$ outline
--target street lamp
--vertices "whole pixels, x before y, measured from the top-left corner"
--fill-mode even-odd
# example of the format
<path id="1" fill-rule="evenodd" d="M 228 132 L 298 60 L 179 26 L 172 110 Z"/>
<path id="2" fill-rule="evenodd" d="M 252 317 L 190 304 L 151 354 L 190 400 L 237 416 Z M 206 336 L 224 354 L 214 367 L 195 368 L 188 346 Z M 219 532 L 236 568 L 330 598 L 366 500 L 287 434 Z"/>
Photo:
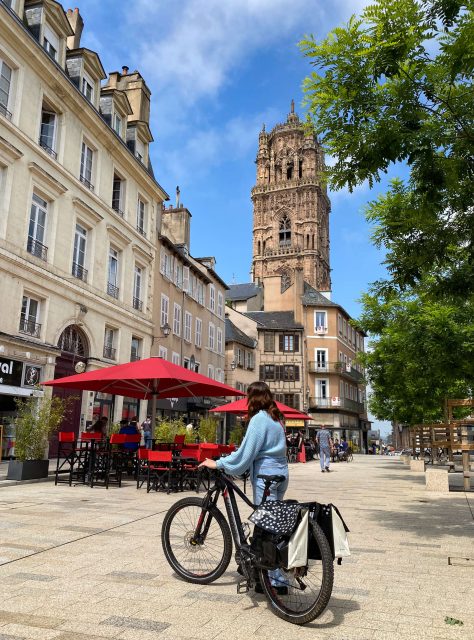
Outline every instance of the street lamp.
<path id="1" fill-rule="evenodd" d="M 168 337 L 169 336 L 171 332 L 171 328 L 167 321 L 165 324 L 160 327 L 162 334 L 164 337 Z"/>
<path id="2" fill-rule="evenodd" d="M 232 361 L 230 365 L 232 371 L 234 371 L 236 367 L 236 364 L 235 359 L 233 360 Z"/>

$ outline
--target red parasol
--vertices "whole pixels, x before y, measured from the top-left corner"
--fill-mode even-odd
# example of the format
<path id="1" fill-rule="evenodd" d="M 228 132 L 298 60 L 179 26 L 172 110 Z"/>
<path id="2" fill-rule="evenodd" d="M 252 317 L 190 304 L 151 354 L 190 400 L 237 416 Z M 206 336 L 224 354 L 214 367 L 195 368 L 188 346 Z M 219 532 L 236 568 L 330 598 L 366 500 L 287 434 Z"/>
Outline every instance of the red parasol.
<path id="1" fill-rule="evenodd" d="M 158 357 L 152 357 L 146 359 L 113 366 L 67 377 L 48 381 L 42 384 L 50 386 L 94 391 L 143 399 L 152 399 L 152 429 L 154 429 L 156 414 L 156 402 L 158 398 L 208 396 L 212 397 L 229 396 L 240 396 L 245 394 L 231 387 Z"/>
<path id="2" fill-rule="evenodd" d="M 210 412 L 224 412 L 239 415 L 245 414 L 247 411 L 247 398 L 243 398 L 236 401 L 211 409 Z M 310 416 L 293 408 L 283 404 L 277 401 L 276 404 L 278 408 L 285 418 L 292 419 L 309 420 L 313 419 Z"/>

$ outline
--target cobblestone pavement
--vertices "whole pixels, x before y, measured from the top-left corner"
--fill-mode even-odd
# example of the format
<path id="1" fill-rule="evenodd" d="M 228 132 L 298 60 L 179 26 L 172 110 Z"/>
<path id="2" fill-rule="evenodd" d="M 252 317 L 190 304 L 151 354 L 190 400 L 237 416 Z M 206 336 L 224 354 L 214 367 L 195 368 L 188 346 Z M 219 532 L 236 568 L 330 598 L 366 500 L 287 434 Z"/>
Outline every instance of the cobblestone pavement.
<path id="1" fill-rule="evenodd" d="M 205 638 L 227 640 L 249 638 L 259 640 L 305 638 L 348 640 L 474 639 L 474 494 L 458 493 L 440 495 L 425 493 L 423 475 L 411 473 L 397 458 L 358 457 L 351 463 L 336 463 L 331 474 L 321 474 L 318 462 L 292 465 L 288 497 L 336 503 L 349 524 L 352 557 L 336 568 L 333 596 L 324 615 L 303 628 L 286 623 L 270 613 L 263 595 L 236 595 L 237 574 L 234 560 L 221 580 L 209 586 L 192 585 L 176 579 L 163 557 L 159 532 L 165 511 L 181 495 L 147 494 L 144 489 L 137 492 L 132 482 L 120 489 L 61 485 L 46 483 L 4 487 L 0 491 L 0 640 L 36 639 L 41 640 L 96 640 L 114 637 L 127 640 Z M 446 624 L 445 617 L 463 620 L 463 626 Z"/>

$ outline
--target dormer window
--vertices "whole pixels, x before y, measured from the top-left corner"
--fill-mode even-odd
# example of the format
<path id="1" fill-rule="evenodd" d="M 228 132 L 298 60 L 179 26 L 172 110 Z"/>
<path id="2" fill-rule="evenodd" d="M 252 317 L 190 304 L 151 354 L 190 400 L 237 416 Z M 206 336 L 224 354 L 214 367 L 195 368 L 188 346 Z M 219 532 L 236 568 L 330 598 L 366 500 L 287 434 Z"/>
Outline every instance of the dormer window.
<path id="1" fill-rule="evenodd" d="M 116 133 L 120 136 L 122 136 L 122 119 L 116 112 L 114 115 L 113 123 L 113 127 Z"/>
<path id="2" fill-rule="evenodd" d="M 92 103 L 94 98 L 94 94 L 93 81 L 85 73 L 82 78 L 81 87 L 81 91 L 88 101 Z"/>
<path id="3" fill-rule="evenodd" d="M 57 35 L 46 25 L 44 26 L 43 47 L 48 54 L 53 60 L 58 61 L 59 39 Z"/>

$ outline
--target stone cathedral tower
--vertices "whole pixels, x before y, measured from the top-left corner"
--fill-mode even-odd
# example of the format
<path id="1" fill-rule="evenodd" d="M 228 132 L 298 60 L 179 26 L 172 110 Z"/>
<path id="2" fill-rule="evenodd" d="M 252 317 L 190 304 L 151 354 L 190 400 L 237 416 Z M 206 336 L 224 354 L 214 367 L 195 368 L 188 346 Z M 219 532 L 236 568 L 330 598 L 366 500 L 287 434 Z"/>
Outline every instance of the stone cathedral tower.
<path id="1" fill-rule="evenodd" d="M 252 272 L 254 283 L 262 283 L 265 276 L 282 275 L 282 292 L 293 283 L 295 270 L 302 270 L 304 280 L 318 291 L 331 291 L 329 255 L 329 220 L 330 204 L 325 187 L 321 180 L 321 170 L 324 164 L 323 152 L 315 136 L 306 130 L 294 110 L 294 101 L 285 123 L 277 125 L 267 134 L 264 127 L 259 136 L 256 186 L 251 190 L 254 209 L 253 224 L 253 249 Z"/>

